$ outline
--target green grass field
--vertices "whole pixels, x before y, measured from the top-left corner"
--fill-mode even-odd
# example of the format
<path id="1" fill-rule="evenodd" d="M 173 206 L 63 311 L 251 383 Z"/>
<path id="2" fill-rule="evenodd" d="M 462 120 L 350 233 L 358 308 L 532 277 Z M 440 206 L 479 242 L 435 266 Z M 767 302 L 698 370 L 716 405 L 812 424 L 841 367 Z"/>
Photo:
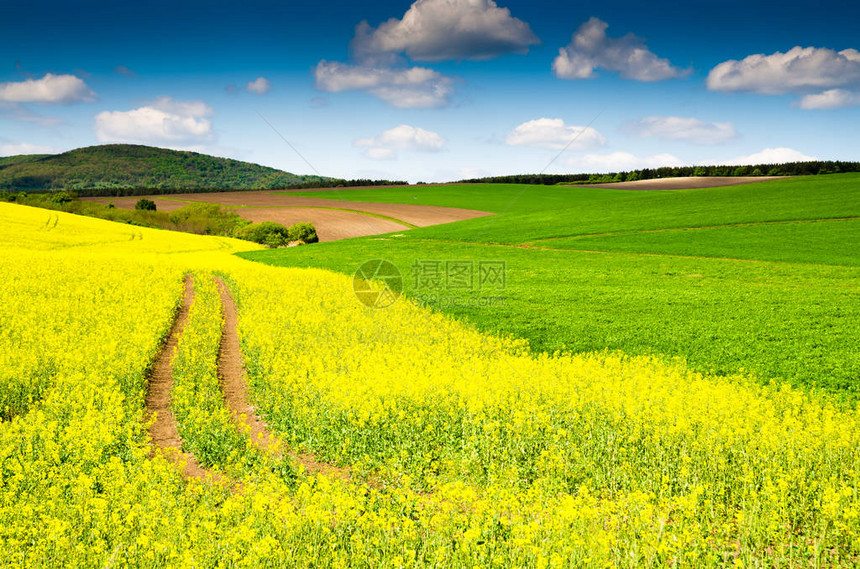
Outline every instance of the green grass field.
<path id="1" fill-rule="evenodd" d="M 592 250 L 687 256 L 697 256 L 754 260 L 855 266 L 860 264 L 860 256 L 857 251 L 860 240 L 860 218 L 801 222 L 777 222 L 749 225 L 722 226 L 703 228 L 659 230 L 596 236 L 583 236 L 531 242 L 532 246 L 566 250 Z"/>
<path id="2" fill-rule="evenodd" d="M 629 192 L 601 189 L 503 185 L 445 186 L 312 193 L 315 197 L 456 206 L 500 212 L 497 216 L 407 231 L 400 237 L 371 237 L 298 248 L 244 253 L 245 257 L 276 265 L 324 268 L 350 274 L 367 259 L 384 258 L 395 264 L 403 275 L 406 295 L 476 325 L 479 329 L 526 338 L 536 351 L 613 349 L 632 354 L 651 353 L 684 358 L 698 370 L 725 373 L 748 372 L 765 382 L 784 381 L 856 397 L 860 394 L 860 220 L 860 174 L 782 180 L 725 188 L 663 192 Z M 428 272 L 415 261 L 445 261 L 472 261 L 474 285 L 462 288 L 418 282 Z M 503 261 L 506 265 L 504 290 L 479 285 L 480 262 Z"/>
<path id="3" fill-rule="evenodd" d="M 407 233 L 407 239 L 436 238 L 460 241 L 499 243 L 521 243 L 542 239 L 612 232 L 635 231 L 748 223 L 856 217 L 860 216 L 860 173 L 829 176 L 794 178 L 738 186 L 692 190 L 656 191 L 631 191 L 573 187 L 481 184 L 477 185 L 411 187 L 331 192 L 312 192 L 296 194 L 341 201 L 359 201 L 449 206 L 503 213 L 497 216 L 479 218 L 456 223 L 429 227 Z"/>
<path id="4" fill-rule="evenodd" d="M 605 189 L 511 184 L 472 184 L 464 185 L 394 187 L 389 188 L 311 192 L 277 192 L 286 195 L 329 199 L 335 201 L 348 201 L 426 205 L 474 209 L 497 213 L 501 212 L 520 213 L 570 207 L 576 204 L 630 197 L 631 192 Z"/>

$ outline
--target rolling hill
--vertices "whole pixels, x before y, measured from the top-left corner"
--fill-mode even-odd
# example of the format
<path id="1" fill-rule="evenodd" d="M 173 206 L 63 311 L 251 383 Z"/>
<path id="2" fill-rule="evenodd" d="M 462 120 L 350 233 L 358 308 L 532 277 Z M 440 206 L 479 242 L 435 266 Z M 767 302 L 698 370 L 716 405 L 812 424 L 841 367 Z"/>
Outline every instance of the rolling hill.
<path id="1" fill-rule="evenodd" d="M 0 158 L 0 190 L 14 191 L 112 189 L 146 188 L 160 190 L 209 188 L 264 189 L 322 180 L 320 176 L 303 176 L 251 163 L 187 151 L 179 151 L 139 145 L 114 144 L 81 148 L 54 155 L 17 156 Z"/>

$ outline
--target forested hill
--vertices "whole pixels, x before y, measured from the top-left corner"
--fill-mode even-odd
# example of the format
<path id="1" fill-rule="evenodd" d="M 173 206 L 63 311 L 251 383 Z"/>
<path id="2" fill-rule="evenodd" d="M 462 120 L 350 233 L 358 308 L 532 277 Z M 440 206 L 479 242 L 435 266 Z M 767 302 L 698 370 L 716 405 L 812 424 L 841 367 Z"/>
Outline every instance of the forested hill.
<path id="1" fill-rule="evenodd" d="M 75 190 L 98 189 L 147 188 L 164 190 L 177 189 L 227 188 L 234 189 L 266 189 L 325 180 L 319 176 L 303 176 L 251 163 L 186 151 L 179 151 L 139 145 L 114 144 L 82 148 L 55 155 L 29 155 L 0 158 L 0 190 L 13 191 L 33 191 L 58 189 Z"/>

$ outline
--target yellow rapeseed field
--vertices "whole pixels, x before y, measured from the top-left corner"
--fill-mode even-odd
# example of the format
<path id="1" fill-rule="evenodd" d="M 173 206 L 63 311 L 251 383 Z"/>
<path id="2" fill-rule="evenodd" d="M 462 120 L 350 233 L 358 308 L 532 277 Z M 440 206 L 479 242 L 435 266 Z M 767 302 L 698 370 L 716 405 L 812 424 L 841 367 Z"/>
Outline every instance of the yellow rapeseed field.
<path id="1" fill-rule="evenodd" d="M 743 377 L 709 377 L 690 371 L 683 362 L 613 353 L 536 355 L 518 341 L 493 337 L 403 300 L 384 310 L 369 309 L 354 299 L 349 278 L 324 271 L 273 268 L 241 260 L 231 253 L 257 247 L 245 242 L 159 231 L 0 203 L 0 565 L 14 567 L 214 567 L 433 567 L 852 566 L 860 562 L 860 413 L 793 388 L 756 384 Z M 288 454 L 273 456 L 257 449 L 233 422 L 221 396 L 216 366 L 223 317 L 214 276 L 225 278 L 239 306 L 239 328 L 253 405 L 289 448 L 348 469 L 349 479 L 310 473 Z M 195 300 L 175 354 L 172 406 L 186 450 L 222 481 L 186 480 L 167 459 L 151 457 L 143 409 L 147 372 L 179 306 L 185 274 L 194 275 Z"/>

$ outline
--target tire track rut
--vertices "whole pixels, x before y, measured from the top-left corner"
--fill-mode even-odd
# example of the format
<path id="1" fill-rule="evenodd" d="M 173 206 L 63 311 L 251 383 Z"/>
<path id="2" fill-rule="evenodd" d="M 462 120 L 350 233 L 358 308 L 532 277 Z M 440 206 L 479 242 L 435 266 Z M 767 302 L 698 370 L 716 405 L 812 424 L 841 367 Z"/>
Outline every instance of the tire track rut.
<path id="1" fill-rule="evenodd" d="M 182 440 L 179 435 L 176 420 L 171 408 L 171 391 L 174 383 L 172 362 L 179 338 L 184 330 L 194 298 L 193 277 L 187 274 L 184 283 L 184 295 L 176 316 L 167 336 L 160 349 L 147 379 L 147 392 L 145 398 L 145 420 L 148 425 L 152 445 L 150 458 L 160 454 L 180 470 L 186 478 L 203 479 L 209 477 L 218 478 L 218 476 L 202 467 L 191 454 L 182 451 Z"/>
<path id="2" fill-rule="evenodd" d="M 238 332 L 238 314 L 235 302 L 225 282 L 219 277 L 214 277 L 221 299 L 224 322 L 222 332 L 218 361 L 218 372 L 225 401 L 239 429 L 248 435 L 255 446 L 262 451 L 277 457 L 289 455 L 304 466 L 306 472 L 312 474 L 320 473 L 328 477 L 346 479 L 350 477 L 349 469 L 317 461 L 312 455 L 288 452 L 284 444 L 268 427 L 260 418 L 249 401 L 246 377 Z"/>

